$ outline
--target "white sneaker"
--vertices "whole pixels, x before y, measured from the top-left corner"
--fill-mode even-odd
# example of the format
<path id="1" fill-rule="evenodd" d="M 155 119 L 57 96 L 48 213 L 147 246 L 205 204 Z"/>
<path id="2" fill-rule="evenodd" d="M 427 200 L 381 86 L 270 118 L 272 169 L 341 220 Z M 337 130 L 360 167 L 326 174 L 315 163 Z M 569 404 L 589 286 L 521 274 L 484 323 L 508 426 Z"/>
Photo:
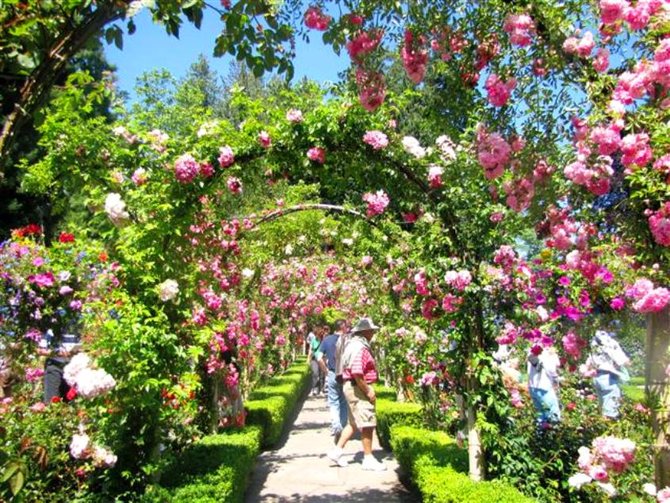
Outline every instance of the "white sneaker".
<path id="1" fill-rule="evenodd" d="M 342 451 L 338 449 L 337 449 L 330 451 L 327 453 L 327 457 L 336 464 L 341 467 L 345 467 L 348 466 L 348 462 L 342 458 Z"/>
<path id="2" fill-rule="evenodd" d="M 363 458 L 362 467 L 363 470 L 374 471 L 385 471 L 387 468 L 385 464 L 379 461 L 372 456 L 367 456 Z"/>

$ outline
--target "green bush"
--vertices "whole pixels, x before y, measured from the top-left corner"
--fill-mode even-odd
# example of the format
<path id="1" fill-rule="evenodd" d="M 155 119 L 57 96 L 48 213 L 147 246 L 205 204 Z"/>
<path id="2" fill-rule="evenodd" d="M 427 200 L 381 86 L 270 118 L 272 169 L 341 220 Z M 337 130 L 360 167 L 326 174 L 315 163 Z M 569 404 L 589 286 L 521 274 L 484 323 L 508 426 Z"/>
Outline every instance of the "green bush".
<path id="1" fill-rule="evenodd" d="M 415 467 L 416 475 L 415 481 L 421 493 L 424 503 L 468 503 L 472 502 L 493 503 L 530 503 L 534 501 L 521 493 L 513 487 L 499 481 L 474 482 L 465 474 L 457 472 L 450 466 L 442 467 L 434 465 L 428 458 L 423 458 L 417 462 Z"/>
<path id="2" fill-rule="evenodd" d="M 160 486 L 154 486 L 147 490 L 141 501 L 145 503 L 174 502 L 242 502 L 246 486 L 246 480 L 254 465 L 259 452 L 262 432 L 259 427 L 250 426 L 242 430 L 207 436 L 190 446 L 171 462 L 161 475 Z"/>
<path id="3" fill-rule="evenodd" d="M 375 384 L 374 388 L 376 396 L 378 400 L 397 401 L 397 392 L 393 387 L 377 386 Z"/>
<path id="4" fill-rule="evenodd" d="M 397 402 L 381 399 L 376 401 L 377 427 L 377 434 L 379 439 L 380 445 L 386 449 L 390 449 L 390 428 L 395 425 L 420 426 L 424 425 L 422 409 L 421 405 L 411 402 Z"/>
<path id="5" fill-rule="evenodd" d="M 468 455 L 466 450 L 458 446 L 453 438 L 444 432 L 428 430 L 411 426 L 393 425 L 390 431 L 392 449 L 400 465 L 406 473 L 413 474 L 413 465 L 419 458 L 428 457 L 436 466 L 450 466 L 460 472 L 468 472 Z"/>
<path id="6" fill-rule="evenodd" d="M 644 386 L 645 384 L 645 377 L 643 376 L 633 376 L 627 384 L 629 385 L 636 386 Z"/>
<path id="7" fill-rule="evenodd" d="M 634 402 L 645 402 L 645 392 L 644 388 L 639 387 L 636 385 L 626 384 L 621 386 L 622 391 L 625 396 L 630 400 Z"/>
<path id="8" fill-rule="evenodd" d="M 281 437 L 285 424 L 303 393 L 307 389 L 310 377 L 310 369 L 303 360 L 292 367 L 285 373 L 268 381 L 268 383 L 258 388 L 251 393 L 245 405 L 248 412 L 246 420 L 248 424 L 260 426 L 263 430 L 262 447 L 267 448 L 276 444 Z"/>

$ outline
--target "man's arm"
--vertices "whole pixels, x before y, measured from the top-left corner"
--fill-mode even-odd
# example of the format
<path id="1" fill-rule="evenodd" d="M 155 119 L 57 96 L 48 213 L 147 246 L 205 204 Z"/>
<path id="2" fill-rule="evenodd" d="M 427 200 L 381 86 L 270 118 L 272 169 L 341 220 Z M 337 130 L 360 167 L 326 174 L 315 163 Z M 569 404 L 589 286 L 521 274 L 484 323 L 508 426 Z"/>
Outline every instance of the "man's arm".
<path id="1" fill-rule="evenodd" d="M 376 397 L 373 387 L 367 383 L 362 376 L 354 376 L 356 384 L 359 388 L 365 395 L 369 399 L 371 403 L 375 403 Z"/>

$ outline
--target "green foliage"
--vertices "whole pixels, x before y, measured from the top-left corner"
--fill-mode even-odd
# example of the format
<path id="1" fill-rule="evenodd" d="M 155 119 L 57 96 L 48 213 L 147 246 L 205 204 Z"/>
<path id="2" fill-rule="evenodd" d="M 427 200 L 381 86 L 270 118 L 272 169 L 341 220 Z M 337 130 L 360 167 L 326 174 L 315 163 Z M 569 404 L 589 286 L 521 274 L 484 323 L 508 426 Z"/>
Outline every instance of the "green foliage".
<path id="1" fill-rule="evenodd" d="M 376 429 L 380 444 L 385 448 L 389 448 L 391 441 L 391 428 L 396 425 L 416 426 L 420 426 L 424 425 L 424 415 L 421 405 L 409 402 L 398 402 L 381 399 L 378 399 L 376 403 L 377 429 Z"/>
<path id="2" fill-rule="evenodd" d="M 191 501 L 214 502 L 222 501 L 231 502 L 239 502 L 243 501 L 247 478 L 254 466 L 260 447 L 262 431 L 259 427 L 249 426 L 240 431 L 234 431 L 205 437 L 186 448 L 162 471 L 160 486 L 150 487 L 141 501 L 187 502 Z"/>
<path id="3" fill-rule="evenodd" d="M 415 481 L 422 495 L 423 501 L 427 503 L 463 503 L 475 501 L 498 503 L 530 503 L 534 500 L 525 496 L 513 487 L 499 481 L 474 482 L 466 475 L 458 472 L 450 467 L 435 466 L 426 459 L 422 459 L 417 465 L 415 469 L 417 476 Z"/>
<path id="4" fill-rule="evenodd" d="M 262 441 L 262 447 L 267 448 L 275 445 L 280 439 L 287 421 L 299 400 L 309 385 L 310 367 L 303 362 L 299 362 L 293 368 L 299 371 L 274 378 L 267 385 L 253 391 L 245 405 L 248 412 L 246 420 L 248 424 L 260 426 L 263 432 Z"/>
<path id="5" fill-rule="evenodd" d="M 627 398 L 633 402 L 641 403 L 645 401 L 645 388 L 638 385 L 630 384 L 625 384 L 620 386 L 623 393 Z"/>
<path id="6" fill-rule="evenodd" d="M 407 474 L 415 474 L 414 468 L 416 463 L 424 457 L 430 459 L 432 463 L 438 466 L 451 466 L 455 471 L 467 473 L 468 469 L 468 458 L 467 451 L 463 448 L 458 446 L 453 438 L 444 432 L 428 430 L 424 428 L 399 425 L 395 425 L 390 428 L 391 447 L 400 465 Z"/>

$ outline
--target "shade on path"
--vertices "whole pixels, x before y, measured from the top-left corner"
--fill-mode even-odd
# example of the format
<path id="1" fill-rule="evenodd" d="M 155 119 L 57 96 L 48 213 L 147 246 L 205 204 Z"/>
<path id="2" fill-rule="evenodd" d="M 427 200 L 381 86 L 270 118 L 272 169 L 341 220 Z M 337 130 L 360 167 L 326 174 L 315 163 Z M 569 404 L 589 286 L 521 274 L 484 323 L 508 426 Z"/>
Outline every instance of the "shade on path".
<path id="1" fill-rule="evenodd" d="M 414 503 L 420 500 L 400 483 L 398 477 L 398 465 L 392 454 L 381 449 L 375 437 L 373 445 L 373 454 L 388 466 L 385 472 L 364 471 L 361 467 L 362 449 L 360 440 L 352 439 L 345 448 L 344 457 L 350 464 L 346 467 L 338 467 L 326 457 L 326 452 L 333 448 L 333 440 L 329 433 L 329 413 L 325 397 L 310 397 L 305 399 L 293 424 L 276 449 L 264 452 L 259 457 L 246 494 L 246 503 L 264 502 L 268 503 L 301 502 L 324 503 L 337 502 Z"/>

